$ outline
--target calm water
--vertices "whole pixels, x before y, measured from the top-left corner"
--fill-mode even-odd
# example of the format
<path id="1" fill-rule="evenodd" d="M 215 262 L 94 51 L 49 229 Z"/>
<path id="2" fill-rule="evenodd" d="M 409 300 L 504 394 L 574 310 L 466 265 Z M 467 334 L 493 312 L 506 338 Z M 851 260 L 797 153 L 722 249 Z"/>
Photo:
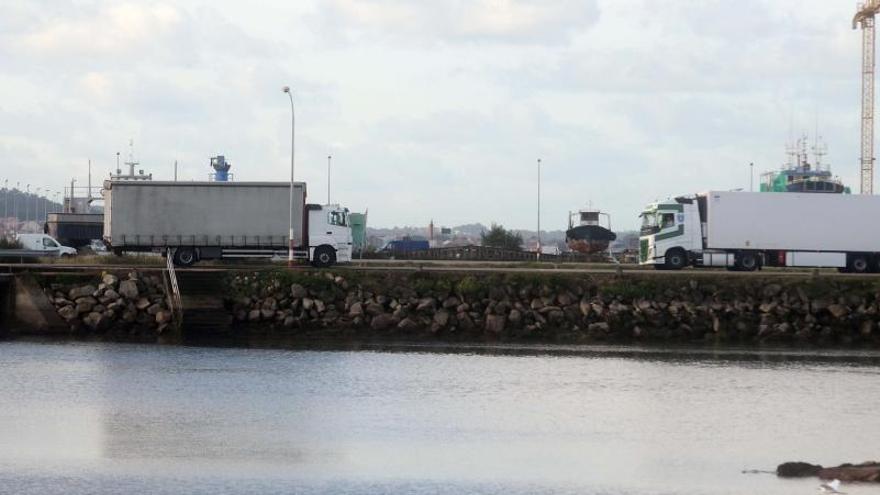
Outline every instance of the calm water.
<path id="1" fill-rule="evenodd" d="M 324 352 L 99 344 L 53 344 L 0 342 L 0 493 L 535 493 L 716 493 L 815 494 L 817 480 L 781 480 L 766 474 L 741 474 L 742 469 L 774 469 L 779 462 L 799 459 L 828 464 L 879 458 L 880 353 L 845 353 L 658 351 L 569 348 L 561 353 L 531 348 L 509 348 L 502 354 L 478 348 L 456 352 Z M 876 492 L 874 487 L 848 485 L 845 490 L 851 494 Z"/>

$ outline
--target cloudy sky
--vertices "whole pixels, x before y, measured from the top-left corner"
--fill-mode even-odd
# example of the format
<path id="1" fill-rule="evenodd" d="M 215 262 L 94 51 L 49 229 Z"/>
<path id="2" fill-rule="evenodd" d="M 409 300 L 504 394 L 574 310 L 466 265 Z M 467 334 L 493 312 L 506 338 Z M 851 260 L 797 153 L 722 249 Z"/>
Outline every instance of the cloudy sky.
<path id="1" fill-rule="evenodd" d="M 568 212 L 590 202 L 610 212 L 616 227 L 635 227 L 640 207 L 655 199 L 709 189 L 749 188 L 749 161 L 760 171 L 781 166 L 792 131 L 813 134 L 817 115 L 833 171 L 858 191 L 860 35 L 850 27 L 855 2 L 819 0 L 499 0 L 336 0 L 123 2 L 111 1 L 3 0 L 0 27 L 0 179 L 59 191 L 73 177 L 85 183 L 87 159 L 93 160 L 95 175 L 107 175 L 132 138 L 136 157 L 157 179 L 171 179 L 175 159 L 182 179 L 206 180 L 210 155 L 226 154 L 237 180 L 286 180 L 289 176 L 290 105 L 280 87 L 294 87 L 296 111 L 296 177 L 308 182 L 310 202 L 326 202 L 326 156 L 333 155 L 332 198 L 360 212 L 368 208 L 373 226 L 499 222 L 512 228 L 535 228 L 537 159 L 542 158 L 542 227 L 563 228 Z"/>

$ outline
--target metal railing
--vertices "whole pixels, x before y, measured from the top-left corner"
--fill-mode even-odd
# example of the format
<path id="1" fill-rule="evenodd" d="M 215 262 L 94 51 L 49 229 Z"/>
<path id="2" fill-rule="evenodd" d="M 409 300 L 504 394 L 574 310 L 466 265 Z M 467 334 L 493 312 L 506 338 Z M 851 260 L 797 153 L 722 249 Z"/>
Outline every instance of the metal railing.
<path id="1" fill-rule="evenodd" d="M 168 304 L 173 316 L 173 323 L 178 328 L 182 325 L 183 309 L 182 301 L 173 261 L 173 253 L 170 247 L 166 252 L 166 272 L 168 281 L 166 284 L 166 295 L 168 299 Z"/>

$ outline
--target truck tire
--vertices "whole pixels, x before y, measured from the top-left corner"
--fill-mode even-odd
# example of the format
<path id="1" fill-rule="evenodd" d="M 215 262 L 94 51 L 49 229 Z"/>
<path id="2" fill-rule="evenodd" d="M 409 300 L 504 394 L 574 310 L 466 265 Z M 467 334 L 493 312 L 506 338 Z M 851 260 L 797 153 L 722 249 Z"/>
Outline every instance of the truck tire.
<path id="1" fill-rule="evenodd" d="M 857 254 L 850 257 L 848 264 L 848 271 L 852 273 L 865 273 L 869 271 L 870 265 L 867 256 Z"/>
<path id="2" fill-rule="evenodd" d="M 759 264 L 757 256 L 753 253 L 749 252 L 741 252 L 736 255 L 735 263 L 736 267 L 739 271 L 745 271 L 749 272 L 754 271 L 758 268 Z"/>
<path id="3" fill-rule="evenodd" d="M 197 257 L 196 252 L 194 248 L 186 247 L 180 247 L 175 250 L 173 257 L 173 261 L 176 266 L 184 267 L 188 267 L 193 265 L 197 261 Z"/>
<path id="4" fill-rule="evenodd" d="M 333 265 L 336 261 L 336 252 L 331 246 L 321 246 L 315 249 L 312 265 L 318 268 L 325 268 Z"/>
<path id="5" fill-rule="evenodd" d="M 683 250 L 675 248 L 668 251 L 665 256 L 665 263 L 664 268 L 670 270 L 679 270 L 687 266 L 688 262 L 686 253 Z"/>

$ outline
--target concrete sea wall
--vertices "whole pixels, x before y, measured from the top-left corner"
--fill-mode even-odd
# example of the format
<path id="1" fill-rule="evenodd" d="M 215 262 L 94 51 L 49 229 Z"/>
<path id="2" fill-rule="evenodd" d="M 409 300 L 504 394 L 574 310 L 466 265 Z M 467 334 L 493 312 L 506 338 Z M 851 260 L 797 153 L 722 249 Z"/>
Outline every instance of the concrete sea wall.
<path id="1" fill-rule="evenodd" d="M 670 275 L 628 273 L 623 275 L 415 272 L 303 270 L 216 271 L 216 295 L 224 301 L 220 308 L 233 317 L 231 328 L 217 329 L 217 334 L 274 335 L 307 341 L 313 339 L 432 341 L 472 341 L 562 343 L 619 342 L 649 342 L 788 343 L 827 345 L 880 345 L 880 280 L 872 277 L 808 276 L 732 276 L 724 272 Z M 137 334 L 150 339 L 168 333 L 173 324 L 160 274 L 131 272 L 95 276 L 93 280 L 64 281 L 41 276 L 44 291 L 57 312 L 75 334 L 115 336 Z M 181 332 L 188 331 L 185 315 Z"/>

